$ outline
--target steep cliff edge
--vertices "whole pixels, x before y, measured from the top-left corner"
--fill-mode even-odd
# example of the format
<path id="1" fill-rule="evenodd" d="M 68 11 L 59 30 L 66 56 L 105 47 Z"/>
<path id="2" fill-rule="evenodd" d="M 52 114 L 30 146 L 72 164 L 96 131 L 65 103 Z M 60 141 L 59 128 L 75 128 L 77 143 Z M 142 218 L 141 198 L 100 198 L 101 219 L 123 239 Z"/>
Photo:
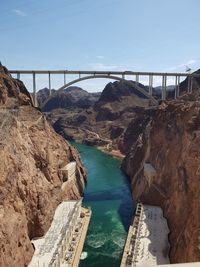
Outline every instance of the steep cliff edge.
<path id="1" fill-rule="evenodd" d="M 124 146 L 128 153 L 122 164 L 123 170 L 130 176 L 131 186 L 134 198 L 147 204 L 158 205 L 163 208 L 165 217 L 168 219 L 169 227 L 171 232 L 169 238 L 171 246 L 170 257 L 172 262 L 188 262 L 200 260 L 200 203 L 199 199 L 200 175 L 200 97 L 196 95 L 186 95 L 179 100 L 168 103 L 163 103 L 157 110 L 151 111 L 146 111 L 139 117 L 130 124 L 125 134 L 124 142 Z M 146 178 L 144 174 L 144 167 L 145 163 L 150 163 L 156 169 L 157 175 L 151 180 Z"/>
<path id="2" fill-rule="evenodd" d="M 0 267 L 27 266 L 32 256 L 33 252 L 33 248 L 30 241 L 33 237 L 37 237 L 43 235 L 50 225 L 56 206 L 64 199 L 76 199 L 80 197 L 83 191 L 85 180 L 85 172 L 78 155 L 77 151 L 59 136 L 54 131 L 49 125 L 42 113 L 32 106 L 30 96 L 23 83 L 12 78 L 4 67 L 0 67 L 0 174 Z M 70 182 L 62 189 L 62 182 L 59 169 L 72 160 L 76 160 L 77 164 L 77 175 L 76 180 Z"/>

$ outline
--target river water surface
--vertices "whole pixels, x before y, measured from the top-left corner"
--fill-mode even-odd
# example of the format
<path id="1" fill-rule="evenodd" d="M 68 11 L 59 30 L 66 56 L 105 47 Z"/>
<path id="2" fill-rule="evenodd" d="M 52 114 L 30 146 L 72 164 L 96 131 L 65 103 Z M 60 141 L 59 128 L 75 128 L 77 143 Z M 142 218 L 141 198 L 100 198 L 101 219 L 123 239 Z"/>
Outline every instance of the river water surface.
<path id="1" fill-rule="evenodd" d="M 82 161 L 86 167 L 88 176 L 87 177 L 88 181 L 84 195 L 83 206 L 92 208 L 92 216 L 83 252 L 87 252 L 87 257 L 83 260 L 80 261 L 80 267 L 119 267 L 127 234 L 127 231 L 130 224 L 133 212 L 132 199 L 127 179 L 120 170 L 120 161 L 109 156 L 93 147 L 81 144 L 72 144 L 79 150 Z"/>

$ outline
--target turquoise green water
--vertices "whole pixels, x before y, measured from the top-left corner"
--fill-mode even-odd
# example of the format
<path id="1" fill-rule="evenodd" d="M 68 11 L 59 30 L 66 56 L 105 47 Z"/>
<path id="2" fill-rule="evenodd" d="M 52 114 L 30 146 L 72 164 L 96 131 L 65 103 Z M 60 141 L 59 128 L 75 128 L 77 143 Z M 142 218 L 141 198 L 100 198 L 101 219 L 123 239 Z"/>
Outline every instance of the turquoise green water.
<path id="1" fill-rule="evenodd" d="M 92 217 L 83 251 L 87 252 L 87 258 L 80 261 L 80 267 L 117 267 L 120 265 L 123 249 L 133 212 L 132 199 L 126 177 L 123 174 L 120 169 L 120 161 L 113 158 L 92 147 L 81 144 L 75 144 L 73 143 L 80 152 L 82 161 L 87 169 L 88 177 L 87 176 L 88 181 L 84 195 L 84 206 L 92 208 Z"/>

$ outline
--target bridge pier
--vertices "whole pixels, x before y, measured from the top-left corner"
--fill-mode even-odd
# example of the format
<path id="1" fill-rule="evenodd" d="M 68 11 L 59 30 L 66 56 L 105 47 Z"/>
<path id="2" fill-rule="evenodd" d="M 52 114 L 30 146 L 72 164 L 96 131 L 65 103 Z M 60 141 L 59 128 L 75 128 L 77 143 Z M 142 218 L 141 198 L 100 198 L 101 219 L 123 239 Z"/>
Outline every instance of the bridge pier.
<path id="1" fill-rule="evenodd" d="M 51 74 L 49 72 L 48 76 L 49 84 L 49 96 L 51 96 L 51 92 L 52 94 L 51 89 Z"/>
<path id="2" fill-rule="evenodd" d="M 175 94 L 174 98 L 177 99 L 178 96 L 179 98 L 180 90 L 180 76 L 175 76 L 175 87 L 174 91 L 175 89 Z"/>
<path id="3" fill-rule="evenodd" d="M 174 93 L 174 97 L 176 100 L 178 96 L 177 95 L 178 79 L 178 76 L 175 76 L 175 84 Z"/>
<path id="4" fill-rule="evenodd" d="M 190 77 L 188 75 L 188 81 L 187 92 L 190 92 Z"/>
<path id="5" fill-rule="evenodd" d="M 66 83 L 66 73 L 64 71 L 64 86 Z"/>
<path id="6" fill-rule="evenodd" d="M 166 91 L 167 81 L 167 77 L 168 76 L 164 75 L 162 77 L 162 100 L 166 100 Z"/>
<path id="7" fill-rule="evenodd" d="M 33 73 L 33 102 L 35 103 L 33 103 L 36 108 L 37 106 L 37 102 L 36 87 L 36 75 L 34 71 Z"/>
<path id="8" fill-rule="evenodd" d="M 136 77 L 136 83 L 139 83 L 139 75 L 137 73 L 135 77 Z"/>
<path id="9" fill-rule="evenodd" d="M 20 80 L 20 72 L 18 72 L 17 75 L 17 79 Z"/>
<path id="10" fill-rule="evenodd" d="M 152 92 L 153 88 L 152 90 L 153 86 L 153 75 L 149 75 L 149 94 L 151 99 L 152 95 L 153 91 Z"/>
<path id="11" fill-rule="evenodd" d="M 153 75 L 149 75 L 149 94 L 150 98 L 149 105 L 153 104 L 152 103 L 152 95 L 153 91 L 152 93 L 153 88 L 152 90 L 153 86 Z"/>
<path id="12" fill-rule="evenodd" d="M 177 91 L 177 97 L 179 97 L 180 93 L 180 76 L 178 76 L 178 80 Z"/>
<path id="13" fill-rule="evenodd" d="M 192 77 L 190 76 L 188 76 L 188 88 L 187 92 L 192 92 L 192 82 L 193 84 Z"/>
<path id="14" fill-rule="evenodd" d="M 193 77 L 191 75 L 191 92 L 193 92 Z"/>

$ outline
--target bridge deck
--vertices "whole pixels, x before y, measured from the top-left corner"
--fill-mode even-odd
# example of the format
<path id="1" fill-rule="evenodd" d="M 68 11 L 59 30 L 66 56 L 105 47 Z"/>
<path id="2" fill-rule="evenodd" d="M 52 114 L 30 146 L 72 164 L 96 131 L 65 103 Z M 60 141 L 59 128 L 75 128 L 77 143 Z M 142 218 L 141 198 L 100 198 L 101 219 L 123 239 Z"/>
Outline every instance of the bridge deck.
<path id="1" fill-rule="evenodd" d="M 10 70 L 8 71 L 12 74 L 57 74 L 80 74 L 85 75 L 83 74 L 99 75 L 97 74 L 104 75 L 128 75 L 151 76 L 180 76 L 184 77 L 189 76 L 196 77 L 200 77 L 200 74 L 195 73 L 177 72 L 148 72 L 128 71 L 95 71 L 75 70 Z"/>

